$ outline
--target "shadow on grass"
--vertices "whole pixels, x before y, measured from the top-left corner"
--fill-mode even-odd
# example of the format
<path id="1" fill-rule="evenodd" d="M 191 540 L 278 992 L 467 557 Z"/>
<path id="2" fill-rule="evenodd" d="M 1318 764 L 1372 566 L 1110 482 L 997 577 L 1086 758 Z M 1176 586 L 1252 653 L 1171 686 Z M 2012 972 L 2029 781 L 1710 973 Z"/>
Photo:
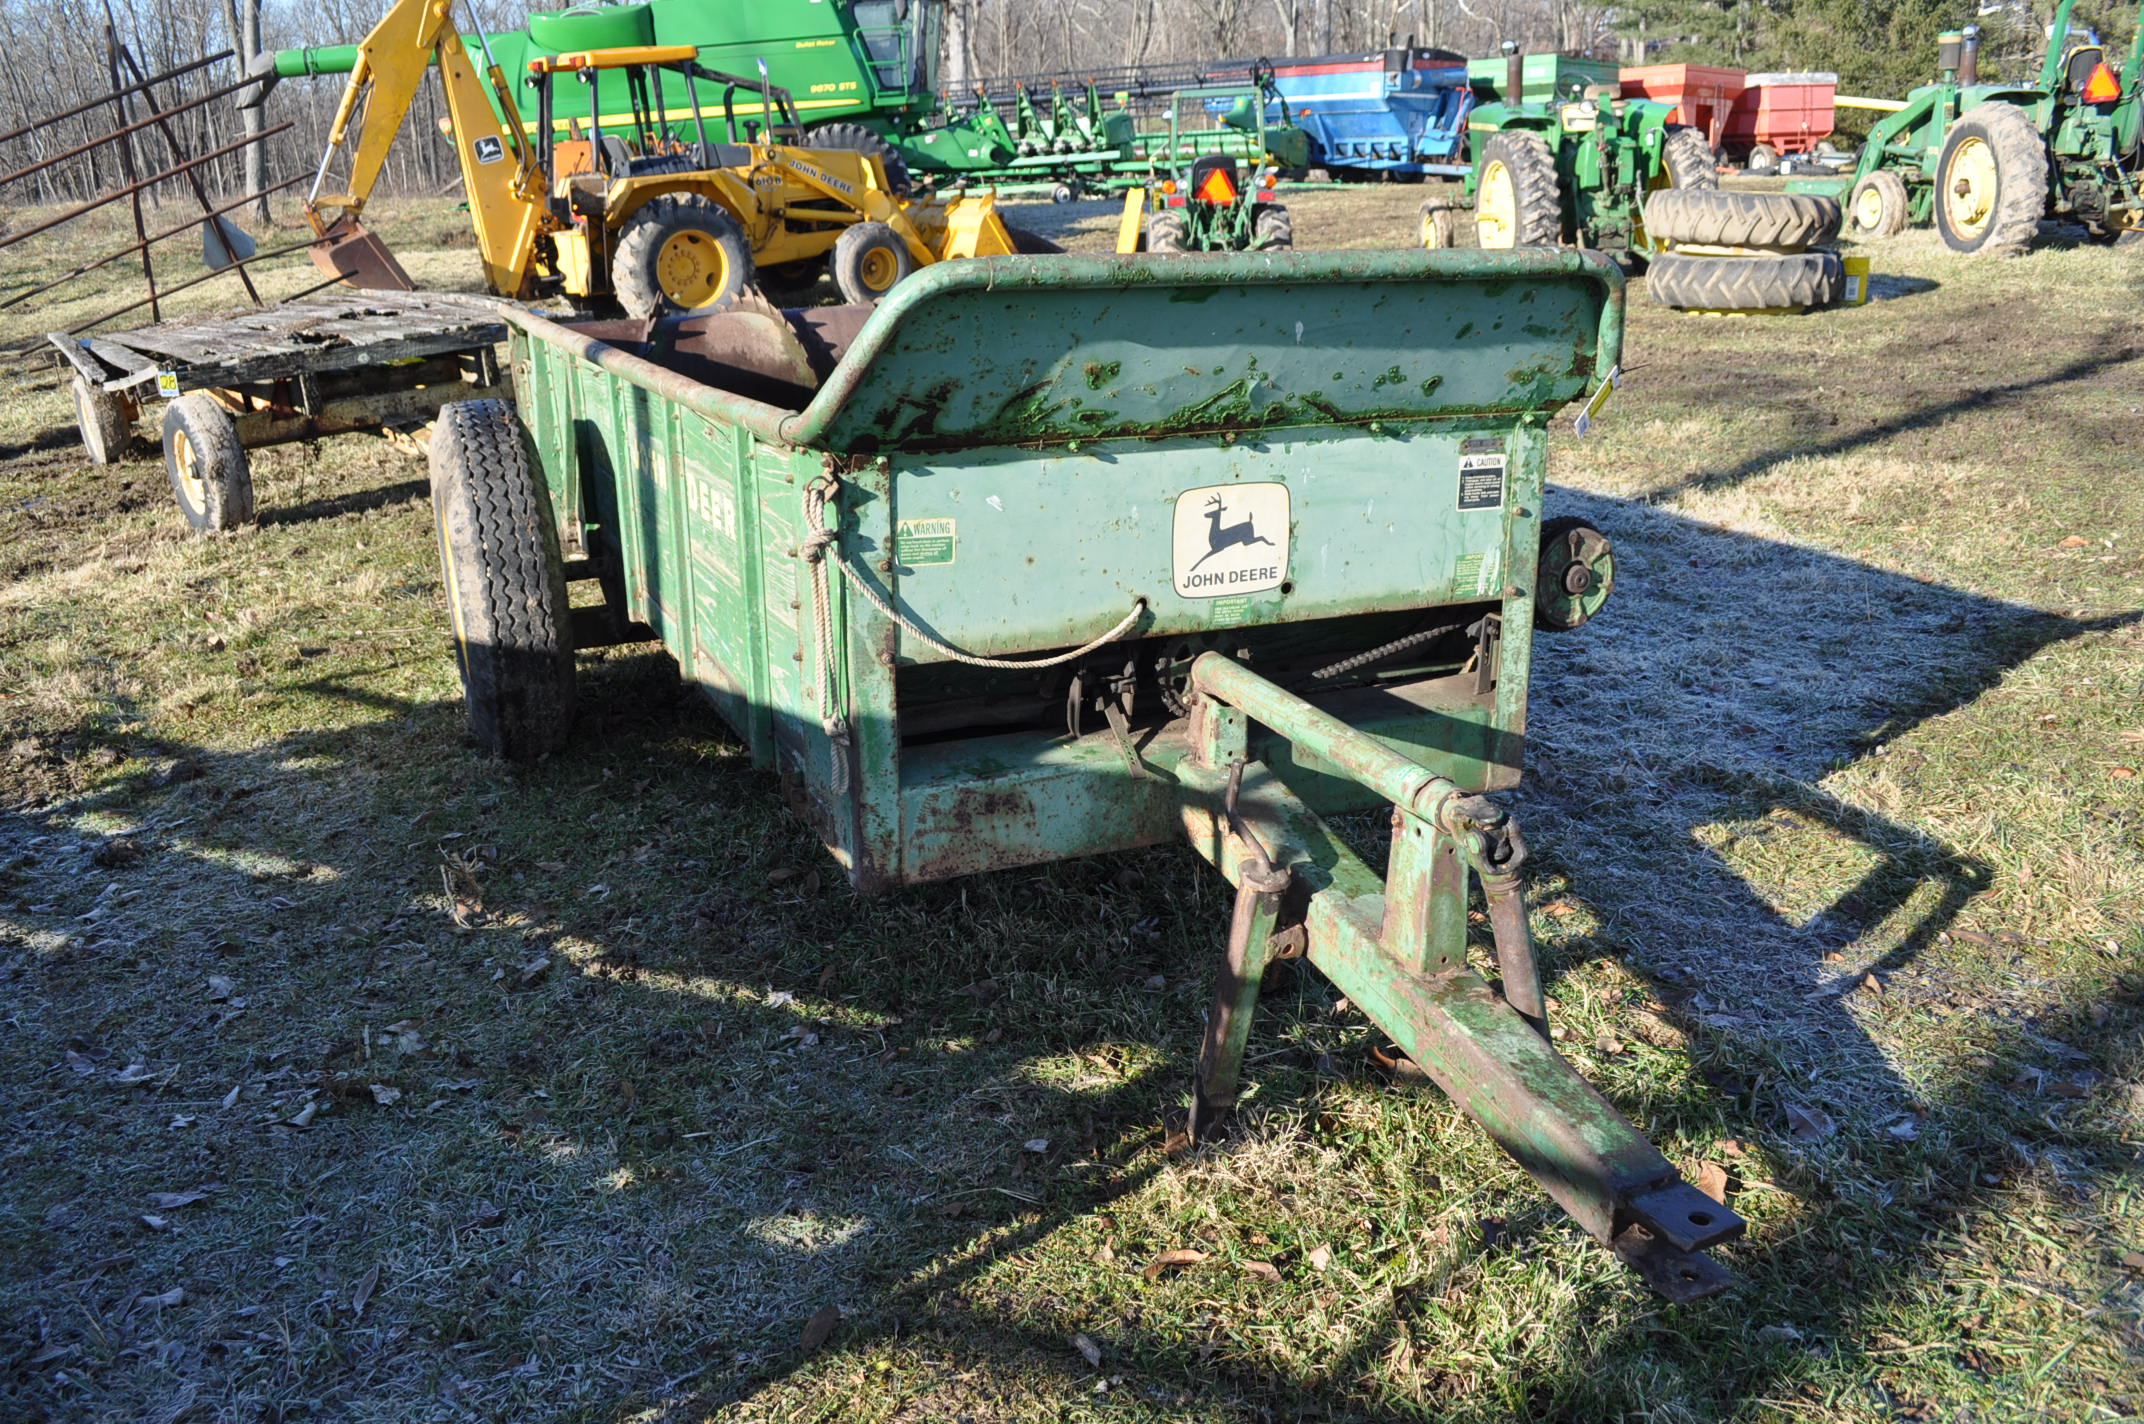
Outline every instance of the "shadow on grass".
<path id="1" fill-rule="evenodd" d="M 429 496 L 429 480 L 421 477 L 341 495 L 310 500 L 292 506 L 264 508 L 259 515 L 259 523 L 264 526 L 305 523 L 332 519 L 351 514 L 363 513 L 426 500 Z"/>
<path id="2" fill-rule="evenodd" d="M 1593 1250 L 1534 1192 L 1496 1233 L 1448 1244 L 1431 1279 L 1379 1279 L 1355 1326 L 1318 1354 L 1267 1358 L 1224 1316 L 1152 1319 L 1138 1304 L 1008 1299 L 979 1283 L 998 1262 L 1067 1241 L 1160 1174 L 1159 1121 L 1184 1088 L 1229 896 L 1190 856 L 1159 849 L 855 899 L 784 809 L 777 788 L 686 703 L 658 654 L 587 664 L 580 727 L 565 756 L 527 772 L 476 763 L 459 749 L 458 709 L 306 681 L 375 719 L 235 754 L 133 741 L 141 772 L 0 820 L 17 898 L 1 915 L 20 1007 L 6 1054 L 17 1272 L 0 1393 L 24 1419 L 102 1406 L 148 1418 L 188 1381 L 218 1408 L 379 1415 L 384 1403 L 452 1396 L 454 1410 L 535 1419 L 683 1418 L 762 1405 L 806 1360 L 795 1333 L 819 1306 L 845 1306 L 837 1348 L 910 1342 L 1074 1397 L 1104 1378 L 1124 1411 L 1253 1419 L 1509 1414 L 1578 1421 L 1671 1407 L 1704 1418 L 1839 1385 L 1897 1301 L 1928 1290 L 1958 1232 L 2004 1209 L 2009 1175 L 2060 1156 L 2080 1183 L 2117 1170 L 2119 1136 L 2019 1104 L 2015 1076 L 2033 1054 L 2113 1075 L 2115 1046 L 2142 1029 L 2138 983 L 2007 1026 L 2014 1045 L 1934 1086 L 1908 1084 L 1849 1012 L 1825 958 L 1888 926 L 1878 972 L 1910 969 L 1988 882 L 1988 867 L 1814 785 L 1827 772 L 1976 697 L 2025 659 L 2092 626 L 1698 525 L 1647 507 L 1561 496 L 1618 537 L 1625 587 L 1600 623 L 1540 650 L 1531 787 L 1518 804 L 1547 875 L 1602 912 L 1603 930 L 1544 946 L 1552 975 L 1612 953 L 1648 976 L 1696 1071 L 1679 1084 L 1608 1077 L 1603 1089 L 1655 1135 L 1770 1142 L 1807 1220 L 1729 1252 L 1744 1293 L 1694 1307 L 1631 1308 L 1631 1285 L 1603 1269 L 1533 1345 L 1474 1396 L 1482 1364 L 1417 1353 L 1431 1322 L 1526 1289 L 1527 1258 Z M 1787 910 L 1747 877 L 1713 832 L 1780 819 L 1847 850 L 1818 904 Z M 22 900 L 22 878 L 93 815 L 132 821 L 138 867 L 54 876 L 51 902 Z M 1316 1056 L 1272 1041 L 1307 1011 L 1271 993 L 1251 1050 L 1267 1114 L 1319 1100 Z M 146 1193 L 212 1175 L 230 1185 L 214 1210 L 154 1236 L 128 1222 Z M 154 1064 L 218 1059 L 217 1073 L 92 1100 L 135 1053 Z M 173 1112 L 201 1117 L 215 1150 L 168 1163 L 142 1137 Z M 140 1308 L 160 1272 L 191 1272 L 192 1315 Z M 1782 1113 L 1789 1102 L 1833 1115 L 1837 1137 L 1799 1143 Z M 208 973 L 235 980 L 244 1012 L 192 989 Z M 1105 1344 L 1096 1372 L 1065 1341 L 1086 1329 Z M 247 1095 L 219 1119 L 212 1104 L 234 1077 Z M 151 895 L 96 891 L 154 872 Z M 249 1354 L 237 1331 L 287 1342 Z M 1890 1408 L 1865 1388 L 1843 1410 Z M 104 1237 L 135 1236 L 123 1268 Z M 1300 1266 L 1281 1308 L 1304 1306 Z"/>

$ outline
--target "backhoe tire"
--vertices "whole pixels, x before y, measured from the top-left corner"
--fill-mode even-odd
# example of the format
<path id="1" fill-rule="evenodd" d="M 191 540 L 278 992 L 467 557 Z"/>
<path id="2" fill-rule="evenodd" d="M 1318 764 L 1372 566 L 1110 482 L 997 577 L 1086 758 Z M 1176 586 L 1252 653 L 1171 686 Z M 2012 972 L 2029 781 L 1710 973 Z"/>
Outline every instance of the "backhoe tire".
<path id="1" fill-rule="evenodd" d="M 251 523 L 255 517 L 255 494 L 246 453 L 233 417 L 207 393 L 198 391 L 179 396 L 166 408 L 163 424 L 163 445 L 167 470 L 179 508 L 191 527 L 200 532 L 220 532 Z"/>
<path id="2" fill-rule="evenodd" d="M 1536 133 L 1509 130 L 1493 135 L 1483 147 L 1476 201 L 1476 246 L 1487 249 L 1557 246 L 1563 235 L 1562 200 L 1558 175 L 1548 144 Z"/>
<path id="3" fill-rule="evenodd" d="M 1656 243 L 1740 248 L 1776 254 L 1793 254 L 1836 237 L 1841 219 L 1841 206 L 1831 198 L 1811 195 L 1739 192 L 1713 189 L 1663 189 L 1648 195 L 1643 214 L 1645 233 Z"/>
<path id="4" fill-rule="evenodd" d="M 1679 309 L 1753 311 L 1828 305 L 1838 300 L 1843 291 L 1844 267 L 1838 255 L 1827 250 L 1780 256 L 1752 257 L 1706 257 L 1667 253 L 1654 258 L 1647 274 L 1648 289 L 1655 303 Z"/>
<path id="5" fill-rule="evenodd" d="M 1937 164 L 1934 215 L 1937 230 L 1948 247 L 1962 255 L 2011 256 L 2023 253 L 2037 236 L 2039 222 L 2047 210 L 2049 191 L 2047 144 L 2026 112 L 2008 103 L 1988 102 L 1970 110 L 1950 126 Z"/>
<path id="6" fill-rule="evenodd" d="M 432 500 L 445 585 L 471 734 L 483 751 L 509 760 L 528 763 L 560 750 L 568 739 L 574 710 L 574 668 L 566 578 L 550 500 L 510 401 L 484 400 L 442 406 L 429 451 Z"/>
<path id="7" fill-rule="evenodd" d="M 845 301 L 859 305 L 874 305 L 918 266 L 906 243 L 888 224 L 877 222 L 859 222 L 841 232 L 829 260 L 833 278 Z"/>
<path id="8" fill-rule="evenodd" d="M 1270 203 L 1258 205 L 1253 217 L 1251 249 L 1255 251 L 1288 250 L 1293 247 L 1292 220 L 1285 206 Z"/>
<path id="9" fill-rule="evenodd" d="M 877 133 L 856 124 L 836 122 L 822 125 L 806 131 L 805 146 L 855 152 L 879 159 L 884 170 L 889 192 L 906 197 L 913 189 L 913 179 L 902 155 Z"/>
<path id="10" fill-rule="evenodd" d="M 1720 185 L 1717 164 L 1711 149 L 1699 131 L 1688 126 L 1670 125 L 1664 131 L 1662 159 L 1671 188 L 1678 189 L 1716 189 Z"/>
<path id="11" fill-rule="evenodd" d="M 724 309 L 756 281 L 756 267 L 748 238 L 735 216 L 709 199 L 689 194 L 653 199 L 628 217 L 612 255 L 612 290 L 627 314 L 638 319 L 686 312 L 706 314 Z"/>
<path id="12" fill-rule="evenodd" d="M 1185 220 L 1180 210 L 1162 209 L 1149 216 L 1145 229 L 1146 251 L 1155 254 L 1181 254 L 1185 252 Z"/>
<path id="13" fill-rule="evenodd" d="M 1858 240 L 1890 238 L 1904 231 L 1910 220 L 1910 199 L 1904 179 L 1889 169 L 1879 169 L 1856 182 L 1849 195 L 1844 219 L 1848 235 Z"/>
<path id="14" fill-rule="evenodd" d="M 93 464 L 106 465 L 116 463 L 124 456 L 131 439 L 131 419 L 126 398 L 93 384 L 78 374 L 73 381 L 73 398 L 78 427 L 85 451 Z"/>

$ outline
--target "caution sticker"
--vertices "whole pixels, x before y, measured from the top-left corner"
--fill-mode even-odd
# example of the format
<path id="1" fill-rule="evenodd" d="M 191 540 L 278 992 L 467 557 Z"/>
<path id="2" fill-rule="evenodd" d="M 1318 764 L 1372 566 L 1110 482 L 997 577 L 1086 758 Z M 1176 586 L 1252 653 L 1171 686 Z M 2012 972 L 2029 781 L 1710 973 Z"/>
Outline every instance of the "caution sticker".
<path id="1" fill-rule="evenodd" d="M 897 564 L 910 567 L 952 565 L 956 557 L 957 521 L 951 517 L 900 518 L 895 522 L 894 555 Z"/>
<path id="2" fill-rule="evenodd" d="M 1503 452 L 1464 455 L 1460 456 L 1457 508 L 1463 511 L 1501 508 L 1505 501 L 1507 458 Z"/>
<path id="3" fill-rule="evenodd" d="M 1173 531 L 1173 579 L 1179 597 L 1198 599 L 1222 598 L 1277 588 L 1287 577 L 1290 542 L 1290 503 L 1288 486 L 1277 481 L 1194 488 L 1179 495 L 1175 504 Z"/>

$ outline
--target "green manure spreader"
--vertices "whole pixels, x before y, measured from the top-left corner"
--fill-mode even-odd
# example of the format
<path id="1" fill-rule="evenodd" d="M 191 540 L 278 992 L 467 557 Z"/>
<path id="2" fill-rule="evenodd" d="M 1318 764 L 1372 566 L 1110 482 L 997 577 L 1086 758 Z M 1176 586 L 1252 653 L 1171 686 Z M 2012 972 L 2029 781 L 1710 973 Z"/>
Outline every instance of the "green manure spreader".
<path id="1" fill-rule="evenodd" d="M 1237 889 L 1185 1124 L 1194 1140 L 1212 1134 L 1235 1103 L 1261 976 L 1275 959 L 1304 957 L 1362 1009 L 1599 1241 L 1678 1300 L 1721 1290 L 1731 1278 L 1702 1252 L 1741 1233 L 1737 1215 L 1693 1188 L 1552 1046 L 1522 901 L 1518 826 L 1486 796 L 1520 783 L 1534 632 L 1574 627 L 1599 611 L 1613 581 L 1613 552 L 1595 529 L 1542 516 L 1548 420 L 1611 382 L 1622 334 L 1623 279 L 1596 254 L 1532 251 L 990 258 L 923 269 L 873 309 L 754 310 L 575 329 L 515 313 L 515 400 L 449 406 L 432 445 L 435 506 L 469 709 L 480 742 L 514 758 L 561 752 L 568 736 L 575 646 L 658 638 L 866 891 L 1180 840 Z M 1326 818 L 1387 808 L 1390 866 L 1378 876 Z M 1495 942 L 1469 959 L 1469 903 L 1478 890 Z M 573 578 L 598 582 L 602 602 L 568 610 Z"/>

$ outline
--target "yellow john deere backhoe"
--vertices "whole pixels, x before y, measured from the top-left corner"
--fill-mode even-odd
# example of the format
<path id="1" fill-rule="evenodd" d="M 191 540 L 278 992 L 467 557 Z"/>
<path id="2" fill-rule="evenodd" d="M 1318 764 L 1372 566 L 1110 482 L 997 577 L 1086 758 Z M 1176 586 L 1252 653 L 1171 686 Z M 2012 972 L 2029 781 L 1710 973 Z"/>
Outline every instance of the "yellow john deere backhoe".
<path id="1" fill-rule="evenodd" d="M 452 0 L 398 0 L 360 45 L 304 210 L 317 235 L 315 262 L 359 287 L 412 287 L 390 252 L 359 220 L 427 69 L 437 65 L 487 284 L 498 294 L 519 299 L 557 293 L 585 308 L 615 300 L 632 317 L 722 309 L 770 266 L 793 278 L 827 260 L 846 301 L 871 303 L 915 268 L 948 258 L 1013 252 L 1016 244 L 987 194 L 916 200 L 895 193 L 884 163 L 874 154 L 783 143 L 803 133 L 787 91 L 702 67 L 691 46 L 642 46 L 531 59 L 524 82 L 537 89 L 539 118 L 533 134 L 500 116 L 518 113 L 505 73 L 487 54 L 481 78 L 452 18 Z M 587 132 L 571 120 L 563 143 L 552 119 L 551 85 L 565 74 L 593 87 L 605 71 L 622 71 L 629 112 L 607 117 L 593 104 Z M 681 76 L 691 97 L 691 128 L 680 137 L 659 99 L 662 72 Z M 338 155 L 346 157 L 342 192 L 329 188 Z M 702 106 L 701 85 L 718 86 L 720 103 Z M 717 109 L 726 141 L 708 141 Z"/>

